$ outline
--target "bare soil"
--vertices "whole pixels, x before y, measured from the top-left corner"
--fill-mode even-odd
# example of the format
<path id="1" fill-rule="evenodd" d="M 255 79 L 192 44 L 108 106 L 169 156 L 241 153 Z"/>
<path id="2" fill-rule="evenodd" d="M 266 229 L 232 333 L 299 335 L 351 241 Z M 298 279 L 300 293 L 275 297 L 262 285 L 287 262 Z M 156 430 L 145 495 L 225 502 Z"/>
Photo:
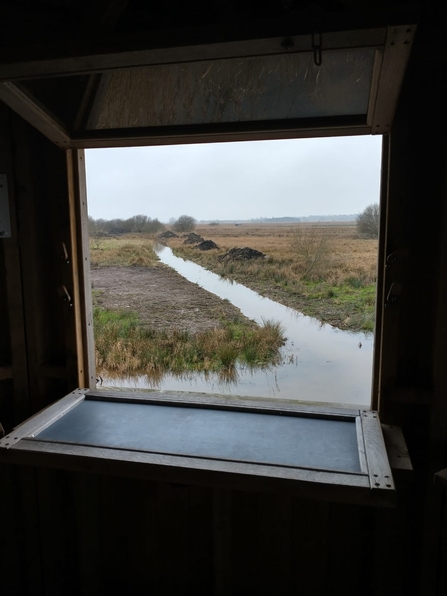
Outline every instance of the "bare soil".
<path id="1" fill-rule="evenodd" d="M 240 310 L 227 301 L 223 300 L 184 278 L 167 266 L 160 264 L 153 267 L 124 266 L 104 267 L 92 269 L 91 274 L 95 303 L 104 308 L 126 310 L 137 312 L 145 325 L 158 330 L 181 329 L 193 333 L 202 332 L 219 326 L 222 321 L 236 320 L 241 322 L 250 323 Z"/>

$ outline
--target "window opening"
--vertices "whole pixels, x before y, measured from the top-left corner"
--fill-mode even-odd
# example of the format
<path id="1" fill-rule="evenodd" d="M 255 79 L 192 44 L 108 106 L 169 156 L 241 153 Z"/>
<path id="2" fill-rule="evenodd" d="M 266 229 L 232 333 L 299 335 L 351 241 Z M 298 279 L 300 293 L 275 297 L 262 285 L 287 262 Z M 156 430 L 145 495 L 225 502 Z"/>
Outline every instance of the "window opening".
<path id="1" fill-rule="evenodd" d="M 381 137 L 349 137 L 183 145 L 119 149 L 87 150 L 86 157 L 97 374 L 101 386 L 184 391 L 370 407 L 376 288 Z"/>

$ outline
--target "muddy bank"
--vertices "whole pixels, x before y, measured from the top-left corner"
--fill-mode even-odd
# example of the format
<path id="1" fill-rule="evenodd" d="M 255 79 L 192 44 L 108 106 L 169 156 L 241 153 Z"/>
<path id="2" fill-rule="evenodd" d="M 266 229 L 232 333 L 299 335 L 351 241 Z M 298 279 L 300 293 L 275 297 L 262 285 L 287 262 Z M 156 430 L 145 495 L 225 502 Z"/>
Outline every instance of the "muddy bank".
<path id="1" fill-rule="evenodd" d="M 250 322 L 238 308 L 188 281 L 169 267 L 162 264 L 153 267 L 105 267 L 92 269 L 91 274 L 95 303 L 105 308 L 114 309 L 127 309 L 138 313 L 145 324 L 158 330 L 177 329 L 187 330 L 192 333 L 205 331 L 219 326 L 222 320 L 235 320 Z"/>

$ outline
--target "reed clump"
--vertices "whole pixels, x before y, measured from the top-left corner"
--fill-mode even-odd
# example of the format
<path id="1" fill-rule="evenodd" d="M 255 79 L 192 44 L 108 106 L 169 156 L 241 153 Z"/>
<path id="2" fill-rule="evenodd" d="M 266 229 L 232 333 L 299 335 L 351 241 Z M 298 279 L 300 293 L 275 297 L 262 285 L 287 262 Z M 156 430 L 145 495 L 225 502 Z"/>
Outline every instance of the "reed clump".
<path id="1" fill-rule="evenodd" d="M 285 343 L 284 330 L 280 324 L 272 321 L 264 321 L 262 326 L 246 325 L 240 322 L 225 322 L 215 329 L 195 334 L 179 329 L 160 331 L 143 326 L 136 313 L 106 309 L 96 306 L 94 310 L 94 321 L 96 364 L 99 371 L 111 371 L 124 375 L 137 372 L 158 378 L 168 372 L 176 374 L 195 371 L 216 372 L 233 369 L 237 363 L 250 367 L 268 366 L 280 360 L 279 348 Z"/>

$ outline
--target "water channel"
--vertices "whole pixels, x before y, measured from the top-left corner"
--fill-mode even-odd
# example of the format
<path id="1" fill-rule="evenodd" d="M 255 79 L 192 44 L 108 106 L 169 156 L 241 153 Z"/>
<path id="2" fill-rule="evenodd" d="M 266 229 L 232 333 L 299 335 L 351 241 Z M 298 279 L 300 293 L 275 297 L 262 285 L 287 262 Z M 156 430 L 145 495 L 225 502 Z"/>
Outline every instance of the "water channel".
<path id="1" fill-rule="evenodd" d="M 170 248 L 156 244 L 155 248 L 161 261 L 171 267 L 187 279 L 221 298 L 226 299 L 240 309 L 243 314 L 261 324 L 263 320 L 279 321 L 285 329 L 286 343 L 281 349 L 282 361 L 280 365 L 266 369 L 248 370 L 239 366 L 237 383 L 220 381 L 215 376 L 197 373 L 181 379 L 167 374 L 156 386 L 144 376 L 136 376 L 121 380 L 105 379 L 106 386 L 137 388 L 229 394 L 240 396 L 261 397 L 332 403 L 369 407 L 371 396 L 373 334 L 341 331 L 262 296 L 242 285 L 226 280 L 194 263 L 175 256 Z"/>

